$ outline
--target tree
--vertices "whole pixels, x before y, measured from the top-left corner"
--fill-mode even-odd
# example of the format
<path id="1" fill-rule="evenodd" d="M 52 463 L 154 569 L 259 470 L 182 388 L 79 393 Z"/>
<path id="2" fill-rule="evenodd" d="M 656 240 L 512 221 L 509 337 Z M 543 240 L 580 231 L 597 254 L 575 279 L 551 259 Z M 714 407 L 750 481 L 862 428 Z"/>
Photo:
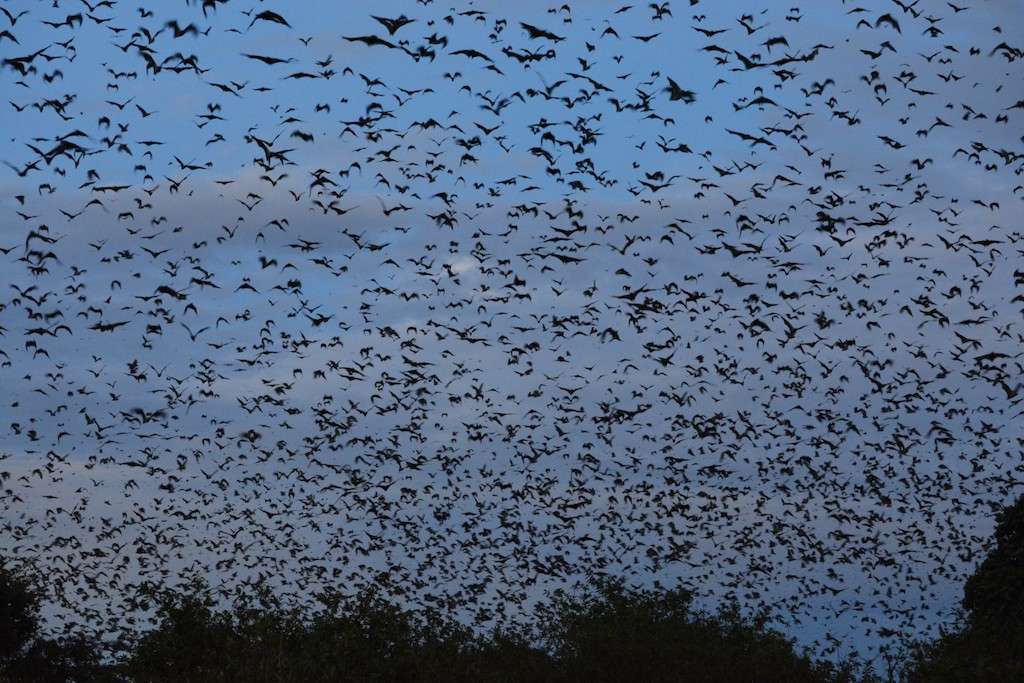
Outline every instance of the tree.
<path id="1" fill-rule="evenodd" d="M 1004 628 L 1009 627 L 1019 628 L 1024 622 L 1024 495 L 1012 505 L 1003 509 L 998 515 L 995 533 L 995 547 L 965 584 L 962 604 L 974 623 L 988 622 Z"/>
<path id="2" fill-rule="evenodd" d="M 631 589 L 620 579 L 600 579 L 578 596 L 557 590 L 548 604 L 541 606 L 542 639 L 554 655 L 560 678 L 565 680 L 610 681 L 636 680 L 651 681 L 756 681 L 771 680 L 806 681 L 855 680 L 857 666 L 821 664 L 795 651 L 793 641 L 767 627 L 768 619 L 762 614 L 745 618 L 737 606 L 728 606 L 713 614 L 694 609 L 692 594 L 684 589 Z"/>
<path id="3" fill-rule="evenodd" d="M 42 595 L 31 579 L 23 570 L 12 568 L 6 560 L 0 557 L 0 680 L 37 683 L 64 683 L 68 681 L 118 681 L 112 669 L 102 662 L 97 642 L 90 636 L 72 633 L 58 639 L 45 638 L 40 633 L 39 611 Z"/>
<path id="4" fill-rule="evenodd" d="M 39 629 L 38 612 L 41 600 L 41 596 L 24 572 L 11 567 L 7 561 L 0 557 L 0 664 L 6 663 L 22 654 L 36 637 Z"/>
<path id="5" fill-rule="evenodd" d="M 103 660 L 97 639 L 77 634 L 53 640 L 39 635 L 39 595 L 25 575 L 4 568 L 0 573 L 5 599 L 5 648 L 0 681 L 66 682 L 71 681 L 263 681 L 312 683 L 318 681 L 576 681 L 635 680 L 749 681 L 774 680 L 828 682 L 876 680 L 853 660 L 837 665 L 818 662 L 796 651 L 792 640 L 771 629 L 766 614 L 747 616 L 734 604 L 712 613 L 695 609 L 692 594 L 683 588 L 631 588 L 621 579 L 599 579 L 578 592 L 556 591 L 536 607 L 531 626 L 508 625 L 485 634 L 474 630 L 439 608 L 412 609 L 398 605 L 381 589 L 367 589 L 348 596 L 337 589 L 320 594 L 314 607 L 289 606 L 265 584 L 239 595 L 232 605 L 219 605 L 202 579 L 175 587 L 147 584 L 139 587 L 132 601 L 139 610 L 153 610 L 154 628 L 122 644 L 117 665 Z"/>
<path id="6" fill-rule="evenodd" d="M 265 586 L 236 600 L 230 609 L 215 609 L 204 584 L 196 583 L 183 590 L 148 590 L 157 608 L 157 627 L 141 637 L 128 652 L 121 670 L 132 680 L 161 681 L 326 681 L 349 680 L 372 681 L 435 681 L 542 680 L 547 659 L 515 634 L 502 633 L 480 636 L 438 610 L 413 611 L 401 608 L 372 589 L 348 597 L 331 590 L 318 596 L 319 605 L 310 611 L 286 607 Z"/>
<path id="7" fill-rule="evenodd" d="M 155 603 L 157 627 L 141 636 L 131 649 L 129 659 L 123 668 L 130 678 L 153 681 L 196 680 L 221 681 L 228 680 L 226 664 L 231 662 L 231 655 L 236 648 L 235 635 L 229 615 L 213 611 L 214 603 L 205 584 L 200 581 L 195 581 L 177 591 L 148 585 L 140 587 L 140 605 L 145 606 L 151 601 Z"/>
<path id="8" fill-rule="evenodd" d="M 962 605 L 966 612 L 955 626 L 933 641 L 917 643 L 913 648 L 904 674 L 908 681 L 955 681 L 976 680 L 983 681 L 1024 680 L 1024 495 L 998 514 L 993 549 L 965 584 Z"/>
<path id="9" fill-rule="evenodd" d="M 5 672 L 9 680 L 28 683 L 53 683 L 83 682 L 95 683 L 124 681 L 114 669 L 102 660 L 100 649 L 94 639 L 82 634 L 74 634 L 60 639 L 38 638 L 31 643 L 23 655 L 10 661 Z"/>

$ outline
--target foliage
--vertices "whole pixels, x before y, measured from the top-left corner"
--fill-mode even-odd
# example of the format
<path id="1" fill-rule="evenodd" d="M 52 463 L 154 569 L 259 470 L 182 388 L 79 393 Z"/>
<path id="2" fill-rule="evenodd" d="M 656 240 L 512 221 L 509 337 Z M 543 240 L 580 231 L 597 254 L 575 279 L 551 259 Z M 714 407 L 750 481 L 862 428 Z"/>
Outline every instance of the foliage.
<path id="1" fill-rule="evenodd" d="M 40 596 L 24 572 L 11 568 L 6 561 L 0 559 L 0 662 L 6 661 L 20 654 L 31 642 L 35 637 L 39 628 L 38 615 Z"/>
<path id="2" fill-rule="evenodd" d="M 6 561 L 0 559 L 0 681 L 24 681 L 34 683 L 63 683 L 67 681 L 117 681 L 116 673 L 101 661 L 100 650 L 95 639 L 83 634 L 69 634 L 57 640 L 40 636 L 39 610 L 41 605 L 41 593 L 24 570 L 12 568 Z"/>
<path id="3" fill-rule="evenodd" d="M 997 517 L 994 548 L 965 584 L 962 604 L 967 613 L 953 629 L 945 632 L 933 642 L 920 642 L 914 646 L 905 666 L 904 677 L 909 681 L 999 681 L 1024 680 L 1024 496 L 1013 504 L 1003 509 Z"/>
<path id="4" fill-rule="evenodd" d="M 116 670 L 102 661 L 101 650 L 96 641 L 89 636 L 78 634 L 59 639 L 38 638 L 32 642 L 23 655 L 8 662 L 3 672 L 9 681 L 23 681 L 27 683 L 60 683 L 86 681 L 94 683 L 107 682 L 114 683 L 124 680 Z"/>
<path id="5" fill-rule="evenodd" d="M 725 606 L 716 615 L 693 609 L 692 594 L 684 589 L 629 589 L 621 579 L 599 579 L 583 594 L 575 597 L 559 590 L 541 610 L 543 640 L 553 653 L 559 676 L 566 680 L 617 681 L 634 679 L 648 681 L 761 681 L 768 680 L 807 681 L 853 680 L 853 669 L 814 663 L 808 656 L 797 653 L 792 640 L 767 627 L 768 619 L 764 613 L 745 618 L 737 605 Z"/>
<path id="6" fill-rule="evenodd" d="M 726 605 L 714 613 L 694 608 L 693 594 L 681 587 L 633 588 L 619 578 L 599 578 L 578 592 L 556 591 L 535 608 L 532 630 L 511 627 L 480 634 L 437 608 L 406 609 L 373 590 L 349 596 L 338 590 L 321 593 L 311 611 L 287 606 L 265 586 L 237 599 L 230 607 L 219 607 L 206 584 L 198 580 L 177 589 L 151 585 L 141 586 L 133 599 L 140 608 L 152 607 L 154 627 L 122 646 L 117 662 L 103 659 L 98 639 L 78 633 L 51 640 L 39 634 L 40 594 L 29 576 L 0 561 L 0 681 L 210 682 L 233 681 L 515 681 L 876 681 L 878 677 L 854 657 L 839 663 L 816 661 L 807 652 L 798 652 L 793 641 L 770 627 L 767 614 L 747 614 L 737 604 Z M 890 672 L 890 679 L 917 681 L 1024 680 L 1024 567 L 1024 497 L 999 515 L 993 550 L 965 584 L 963 605 L 967 611 L 956 627 L 934 640 L 914 643 Z"/>
<path id="7" fill-rule="evenodd" d="M 764 617 L 745 618 L 735 606 L 713 615 L 693 610 L 690 594 L 682 589 L 630 589 L 622 581 L 602 580 L 577 595 L 558 591 L 538 608 L 535 618 L 543 625 L 536 633 L 517 628 L 480 634 L 436 609 L 406 610 L 371 590 L 347 597 L 336 591 L 320 595 L 317 608 L 309 613 L 283 606 L 267 589 L 237 600 L 229 609 L 218 609 L 206 585 L 197 581 L 177 590 L 150 586 L 142 587 L 136 601 L 154 607 L 154 627 L 126 646 L 118 663 L 102 663 L 97 642 L 82 636 L 56 640 L 34 637 L 4 669 L 8 681 L 206 681 L 495 681 L 669 680 L 750 681 L 782 678 L 793 681 L 853 680 L 836 675 L 836 670 L 795 652 L 791 641 L 766 627 Z M 37 603 L 30 603 L 29 620 L 36 619 Z"/>
<path id="8" fill-rule="evenodd" d="M 962 625 L 946 633 L 934 641 L 917 643 L 906 664 L 903 678 L 910 683 L 966 681 L 1024 681 L 1024 630 L 1019 628 L 1005 629 L 990 624 Z"/>
<path id="9" fill-rule="evenodd" d="M 970 612 L 971 620 L 976 623 L 984 622 L 1019 628 L 1024 622 L 1024 495 L 1013 504 L 1003 509 L 998 515 L 995 533 L 995 547 L 965 584 L 964 590 L 963 607 Z"/>
<path id="10" fill-rule="evenodd" d="M 547 661 L 513 633 L 480 636 L 434 609 L 414 613 L 401 608 L 370 591 L 346 598 L 335 591 L 319 596 L 319 609 L 310 615 L 282 607 L 267 591 L 237 601 L 232 610 L 216 611 L 199 584 L 184 594 L 167 592 L 160 596 L 157 628 L 141 638 L 120 667 L 131 679 L 153 681 L 280 681 L 507 680 L 503 676 L 493 677 L 496 670 L 525 673 L 511 679 L 529 680 L 531 668 Z"/>

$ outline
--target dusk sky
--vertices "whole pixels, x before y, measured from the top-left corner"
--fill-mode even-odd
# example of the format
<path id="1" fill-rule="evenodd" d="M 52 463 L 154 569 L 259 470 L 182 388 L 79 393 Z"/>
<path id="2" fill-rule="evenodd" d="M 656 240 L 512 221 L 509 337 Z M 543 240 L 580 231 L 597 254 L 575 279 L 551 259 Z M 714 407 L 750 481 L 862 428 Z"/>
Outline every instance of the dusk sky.
<path id="1" fill-rule="evenodd" d="M 1021 11 L 1011 0 L 746 3 L 475 2 L 259 3 L 218 0 L 158 3 L 3 2 L 0 44 L 5 105 L 0 116 L 0 396 L 1 552 L 53 576 L 51 622 L 125 626 L 136 617 L 121 597 L 139 582 L 204 576 L 224 599 L 262 579 L 299 602 L 325 586 L 394 588 L 410 605 L 452 605 L 465 620 L 486 625 L 554 589 L 606 572 L 643 584 L 681 580 L 711 607 L 731 598 L 772 610 L 789 633 L 839 652 L 935 630 L 954 614 L 963 580 L 984 556 L 994 514 L 1024 484 L 1024 277 Z"/>

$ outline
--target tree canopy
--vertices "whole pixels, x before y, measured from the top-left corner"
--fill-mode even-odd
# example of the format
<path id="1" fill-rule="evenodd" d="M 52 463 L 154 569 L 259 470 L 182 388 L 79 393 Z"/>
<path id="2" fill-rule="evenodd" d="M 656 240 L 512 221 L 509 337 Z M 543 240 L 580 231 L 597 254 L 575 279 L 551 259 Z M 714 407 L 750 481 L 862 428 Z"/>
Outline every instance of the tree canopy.
<path id="1" fill-rule="evenodd" d="M 994 537 L 994 547 L 965 583 L 962 604 L 965 613 L 957 626 L 934 641 L 920 643 L 915 647 L 907 664 L 906 678 L 910 681 L 999 681 L 1024 680 L 1024 495 L 998 513 Z"/>
<path id="2" fill-rule="evenodd" d="M 266 586 L 239 597 L 230 605 L 217 604 L 203 580 L 178 588 L 149 584 L 139 586 L 134 601 L 152 613 L 153 627 L 124 642 L 107 642 L 95 634 L 67 633 L 55 638 L 43 634 L 40 621 L 41 579 L 0 559 L 0 682 L 145 681 L 154 683 L 188 681 L 481 681 L 796 681 L 835 682 L 883 680 L 854 654 L 840 662 L 817 658 L 770 625 L 769 615 L 727 603 L 714 612 L 696 607 L 693 594 L 682 587 L 634 587 L 617 577 L 596 577 L 580 591 L 556 590 L 535 606 L 529 624 L 504 625 L 485 633 L 473 629 L 440 608 L 410 609 L 373 590 L 347 594 L 340 589 L 320 593 L 313 609 L 286 606 Z M 1024 497 L 998 514 L 992 550 L 965 584 L 961 620 L 935 640 L 921 640 L 904 650 L 906 656 L 887 672 L 888 679 L 906 681 L 1024 681 Z"/>

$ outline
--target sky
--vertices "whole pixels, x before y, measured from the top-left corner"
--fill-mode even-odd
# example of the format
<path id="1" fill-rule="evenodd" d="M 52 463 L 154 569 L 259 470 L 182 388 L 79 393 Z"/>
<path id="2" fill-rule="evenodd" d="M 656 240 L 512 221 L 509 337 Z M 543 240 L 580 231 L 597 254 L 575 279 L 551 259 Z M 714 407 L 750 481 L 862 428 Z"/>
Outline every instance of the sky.
<path id="1" fill-rule="evenodd" d="M 323 585 L 384 586 L 411 604 L 454 605 L 468 622 L 519 614 L 542 593 L 606 571 L 640 583 L 684 581 L 711 607 L 730 597 L 786 615 L 786 632 L 835 651 L 876 648 L 891 635 L 929 634 L 953 615 L 965 577 L 983 557 L 995 510 L 1019 494 L 1021 462 L 1021 234 L 1020 17 L 1012 2 L 815 2 L 793 7 L 730 2 L 643 6 L 480 2 L 453 9 L 436 3 L 179 3 L 142 7 L 121 1 L 92 9 L 80 2 L 4 2 L 3 78 L 0 262 L 0 470 L 4 471 L 2 551 L 53 576 L 54 624 L 132 625 L 123 597 L 138 582 L 205 576 L 224 596 L 260 577 L 301 601 Z M 390 33 L 375 17 L 413 19 Z"/>

